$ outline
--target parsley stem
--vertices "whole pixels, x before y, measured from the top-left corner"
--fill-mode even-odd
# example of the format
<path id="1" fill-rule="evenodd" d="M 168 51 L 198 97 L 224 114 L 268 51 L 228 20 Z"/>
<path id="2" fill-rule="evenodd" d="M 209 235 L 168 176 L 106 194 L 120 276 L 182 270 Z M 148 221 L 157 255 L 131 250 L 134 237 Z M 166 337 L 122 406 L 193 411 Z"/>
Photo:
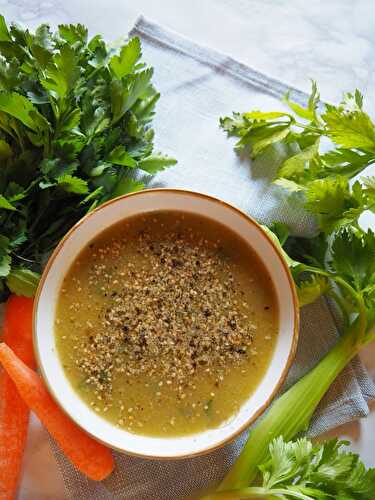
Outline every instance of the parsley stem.
<path id="1" fill-rule="evenodd" d="M 346 327 L 349 325 L 350 318 L 349 317 L 351 306 L 346 300 L 332 289 L 328 292 L 327 296 L 328 294 L 337 304 L 338 305 L 343 316 L 343 320 Z"/>
<path id="2" fill-rule="evenodd" d="M 359 314 L 358 318 L 359 320 L 359 324 L 358 331 L 356 339 L 358 344 L 361 345 L 363 344 L 366 333 L 367 327 L 367 318 L 366 309 L 364 301 L 362 294 L 358 294 L 358 298 Z"/>
<path id="3" fill-rule="evenodd" d="M 298 122 L 294 122 L 293 125 L 302 128 L 306 130 L 310 130 L 312 132 L 322 135 L 326 132 L 325 131 L 317 127 L 314 127 L 310 125 L 303 124 Z"/>
<path id="4" fill-rule="evenodd" d="M 22 151 L 25 151 L 25 143 L 21 133 L 19 129 L 19 126 L 16 120 L 15 119 L 12 123 L 12 127 L 15 133 L 16 133 L 17 139 L 19 143 L 20 147 Z"/>
<path id="5" fill-rule="evenodd" d="M 366 311 L 363 296 L 358 292 L 345 280 L 341 277 L 333 273 L 326 271 L 322 269 L 307 265 L 301 265 L 300 272 L 309 272 L 321 275 L 326 277 L 332 280 L 354 298 L 358 305 L 358 310 L 359 314 L 360 324 L 358 328 L 356 337 L 359 344 L 362 344 L 366 331 L 367 326 Z M 339 299 L 337 302 L 344 315 L 347 313 L 347 309 L 343 302 Z M 334 299 L 339 296 L 334 293 L 331 293 L 331 295 Z"/>

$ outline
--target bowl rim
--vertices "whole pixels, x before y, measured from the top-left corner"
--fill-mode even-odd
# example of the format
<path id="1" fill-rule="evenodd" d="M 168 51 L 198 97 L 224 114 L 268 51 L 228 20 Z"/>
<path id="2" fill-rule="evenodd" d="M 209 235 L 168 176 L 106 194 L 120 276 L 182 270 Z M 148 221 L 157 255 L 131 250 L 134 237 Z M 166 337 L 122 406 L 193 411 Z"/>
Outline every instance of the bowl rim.
<path id="1" fill-rule="evenodd" d="M 212 452 L 231 442 L 253 423 L 269 407 L 285 380 L 295 357 L 298 342 L 300 321 L 300 312 L 296 287 L 289 268 L 279 249 L 276 244 L 253 217 L 231 204 L 217 197 L 196 191 L 180 188 L 169 188 L 149 188 L 119 196 L 109 200 L 85 215 L 75 223 L 59 242 L 50 256 L 43 270 L 34 299 L 32 323 L 32 332 L 33 348 L 39 372 L 51 396 L 61 410 L 81 429 L 97 441 L 111 449 L 132 456 L 145 459 L 165 461 L 172 460 L 181 460 L 189 458 L 202 456 Z M 231 434 L 220 441 L 197 452 L 181 455 L 160 456 L 131 452 L 124 447 L 109 445 L 106 441 L 91 433 L 61 404 L 47 376 L 42 363 L 37 340 L 37 313 L 39 306 L 41 293 L 48 274 L 57 256 L 66 242 L 75 231 L 91 217 L 104 208 L 129 197 L 146 194 L 150 192 L 156 192 L 183 193 L 219 203 L 231 210 L 251 224 L 266 237 L 273 248 L 286 274 L 292 294 L 293 318 L 294 325 L 291 344 L 287 360 L 278 381 L 266 401 L 250 416 L 248 420 Z"/>

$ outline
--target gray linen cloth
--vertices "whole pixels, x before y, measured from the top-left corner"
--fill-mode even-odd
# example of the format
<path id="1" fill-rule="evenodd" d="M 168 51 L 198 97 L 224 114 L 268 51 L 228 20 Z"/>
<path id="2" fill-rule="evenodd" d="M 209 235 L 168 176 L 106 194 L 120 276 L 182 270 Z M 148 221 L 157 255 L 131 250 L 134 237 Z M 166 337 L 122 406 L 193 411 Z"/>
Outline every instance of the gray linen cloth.
<path id="1" fill-rule="evenodd" d="M 287 222 L 297 234 L 309 234 L 313 229 L 313 223 L 301 209 L 291 209 L 282 192 L 269 182 L 277 166 L 274 153 L 270 151 L 260 162 L 249 163 L 237 157 L 232 148 L 233 144 L 218 127 L 218 118 L 235 110 L 266 109 L 273 110 L 283 107 L 279 100 L 289 88 L 284 84 L 271 79 L 217 52 L 202 47 L 140 17 L 131 33 L 141 38 L 145 61 L 155 67 L 154 83 L 161 93 L 154 124 L 156 133 L 157 148 L 174 156 L 180 161 L 178 165 L 157 175 L 151 182 L 150 187 L 161 186 L 178 187 L 205 192 L 228 201 L 262 222 L 270 222 L 277 219 Z M 149 461 L 116 453 L 116 469 L 110 478 L 101 483 L 96 483 L 85 478 L 69 463 L 53 442 L 52 445 L 63 475 L 68 497 L 75 500 L 133 499 L 140 500 L 176 500 L 189 496 L 221 479 L 239 453 L 247 436 L 247 432 L 222 449 L 202 457 L 178 461 Z M 336 380 L 320 405 L 310 428 L 310 435 L 316 435 L 349 421 L 369 414 L 367 401 L 375 396 L 375 388 L 358 359 L 355 359 Z M 316 363 L 335 341 L 338 334 L 333 318 L 324 300 L 303 309 L 301 330 L 297 356 L 286 382 L 288 387 Z M 295 89 L 290 89 L 294 99 L 302 103 L 307 95 Z"/>

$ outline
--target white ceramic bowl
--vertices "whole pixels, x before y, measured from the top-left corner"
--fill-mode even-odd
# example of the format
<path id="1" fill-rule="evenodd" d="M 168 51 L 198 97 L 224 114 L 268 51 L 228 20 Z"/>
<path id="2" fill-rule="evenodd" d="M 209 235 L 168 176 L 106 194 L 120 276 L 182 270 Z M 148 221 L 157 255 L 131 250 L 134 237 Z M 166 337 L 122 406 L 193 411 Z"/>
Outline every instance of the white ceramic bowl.
<path id="1" fill-rule="evenodd" d="M 173 189 L 154 189 L 128 195 L 110 201 L 87 215 L 73 227 L 58 245 L 47 264 L 37 292 L 34 311 L 34 345 L 41 373 L 52 395 L 64 411 L 80 426 L 95 438 L 111 447 L 127 453 L 152 458 L 180 458 L 207 453 L 231 440 L 257 418 L 267 407 L 283 382 L 293 359 L 297 341 L 299 320 L 298 305 L 293 281 L 286 264 L 274 244 L 256 222 L 245 214 L 228 204 L 203 194 Z M 202 214 L 227 226 L 242 236 L 255 251 L 266 267 L 273 281 L 279 306 L 279 332 L 272 360 L 259 386 L 234 416 L 220 427 L 189 436 L 170 438 L 145 437 L 129 433 L 104 420 L 80 399 L 65 376 L 55 345 L 54 324 L 55 311 L 60 288 L 65 274 L 79 253 L 88 242 L 109 226 L 137 214 L 165 209 L 178 210 L 196 214 Z"/>

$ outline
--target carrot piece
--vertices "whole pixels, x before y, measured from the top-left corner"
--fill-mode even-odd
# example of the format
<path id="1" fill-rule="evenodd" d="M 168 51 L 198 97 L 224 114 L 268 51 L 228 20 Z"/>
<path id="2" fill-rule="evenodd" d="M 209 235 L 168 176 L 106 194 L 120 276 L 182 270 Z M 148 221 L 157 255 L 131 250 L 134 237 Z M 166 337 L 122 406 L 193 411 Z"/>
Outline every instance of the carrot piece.
<path id="1" fill-rule="evenodd" d="M 3 340 L 14 352 L 19 358 L 31 368 L 35 368 L 36 364 L 34 354 L 32 336 L 32 327 L 33 299 L 21 296 L 11 295 L 6 302 L 3 329 Z"/>
<path id="2" fill-rule="evenodd" d="M 112 471 L 114 467 L 114 461 L 110 450 L 92 438 L 72 421 L 57 405 L 48 392 L 41 378 L 15 355 L 13 351 L 5 344 L 0 343 L 0 361 L 15 384 L 20 395 L 28 406 L 37 416 L 57 442 L 66 455 L 79 470 L 91 479 L 99 481 L 107 477 Z"/>
<path id="3" fill-rule="evenodd" d="M 15 498 L 27 436 L 29 417 L 29 409 L 20 396 L 13 382 L 4 370 L 0 370 L 0 500 L 11 500 Z M 3 327 L 3 339 L 26 364 L 31 368 L 35 367 L 32 339 L 32 319 L 33 299 L 19 296 L 11 295 L 6 304 Z"/>

